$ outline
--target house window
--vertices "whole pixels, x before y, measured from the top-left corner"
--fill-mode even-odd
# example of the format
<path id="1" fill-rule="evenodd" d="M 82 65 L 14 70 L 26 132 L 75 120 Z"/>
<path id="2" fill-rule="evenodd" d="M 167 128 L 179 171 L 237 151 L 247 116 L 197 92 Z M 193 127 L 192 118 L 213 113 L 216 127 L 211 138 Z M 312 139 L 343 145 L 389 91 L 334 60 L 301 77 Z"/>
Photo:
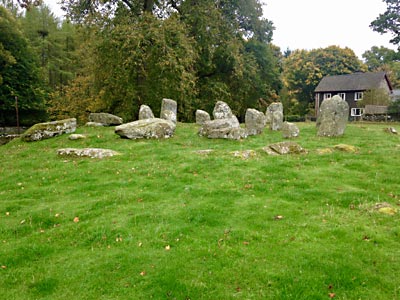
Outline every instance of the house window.
<path id="1" fill-rule="evenodd" d="M 338 97 L 339 96 L 344 100 L 346 100 L 346 93 L 338 93 Z"/>
<path id="2" fill-rule="evenodd" d="M 362 99 L 363 97 L 363 92 L 357 92 L 356 91 L 354 100 L 357 101 Z"/>
<path id="3" fill-rule="evenodd" d="M 324 93 L 323 98 L 323 100 L 330 99 L 332 97 L 331 94 L 332 93 Z"/>
<path id="4" fill-rule="evenodd" d="M 354 117 L 361 116 L 362 116 L 363 113 L 363 109 L 361 108 L 351 108 L 351 116 L 356 116 Z"/>

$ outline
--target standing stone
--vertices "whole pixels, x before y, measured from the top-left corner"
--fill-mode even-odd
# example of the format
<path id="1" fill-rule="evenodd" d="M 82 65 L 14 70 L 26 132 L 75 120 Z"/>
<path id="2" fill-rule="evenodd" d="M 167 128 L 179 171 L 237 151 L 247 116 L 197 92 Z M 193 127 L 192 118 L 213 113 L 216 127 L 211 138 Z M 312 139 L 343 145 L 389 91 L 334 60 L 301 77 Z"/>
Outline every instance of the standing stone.
<path id="1" fill-rule="evenodd" d="M 196 124 L 203 125 L 206 121 L 210 121 L 211 119 L 209 113 L 203 110 L 196 110 Z"/>
<path id="2" fill-rule="evenodd" d="M 265 127 L 265 115 L 261 112 L 255 109 L 247 109 L 246 112 L 245 117 L 245 121 L 247 133 L 247 135 L 254 135 L 261 134 L 263 131 Z"/>
<path id="3" fill-rule="evenodd" d="M 67 119 L 56 121 L 43 123 L 39 123 L 34 125 L 21 135 L 21 139 L 28 142 L 34 141 L 38 141 L 58 136 L 62 134 L 71 133 L 75 132 L 77 124 L 76 118 Z"/>
<path id="4" fill-rule="evenodd" d="M 215 120 L 218 119 L 227 119 L 232 118 L 233 115 L 231 110 L 227 103 L 226 103 L 222 101 L 217 101 L 217 102 L 213 110 L 213 116 Z"/>
<path id="5" fill-rule="evenodd" d="M 158 118 L 154 118 L 152 119 L 148 119 L 140 120 L 128 123 L 115 127 L 115 133 L 124 138 L 132 139 L 151 138 L 159 139 L 164 138 L 168 138 L 173 136 L 176 126 L 173 122 L 166 120 Z"/>
<path id="6" fill-rule="evenodd" d="M 123 123 L 123 119 L 117 116 L 107 113 L 91 113 L 89 116 L 89 120 L 90 122 L 99 123 L 105 126 L 119 125 Z"/>
<path id="7" fill-rule="evenodd" d="M 146 105 L 141 105 L 139 111 L 139 120 L 150 119 L 154 118 L 154 115 L 150 107 Z"/>
<path id="8" fill-rule="evenodd" d="M 176 124 L 177 120 L 177 102 L 171 99 L 164 98 L 163 100 L 162 98 L 162 103 L 161 107 L 160 118 L 163 119 L 168 120 Z"/>
<path id="9" fill-rule="evenodd" d="M 287 122 L 284 122 L 282 128 L 282 133 L 284 138 L 294 138 L 299 136 L 299 129 L 295 124 Z"/>
<path id="10" fill-rule="evenodd" d="M 177 119 L 176 114 L 173 112 L 169 110 L 165 110 L 161 112 L 161 119 L 167 120 L 173 122 L 175 125 L 177 121 Z"/>
<path id="11" fill-rule="evenodd" d="M 336 95 L 331 98 L 323 101 L 320 107 L 320 111 L 317 120 L 317 128 L 318 130 L 317 135 L 330 137 L 339 136 L 343 135 L 347 124 L 348 119 L 349 107 L 348 103 L 339 96 Z"/>
<path id="12" fill-rule="evenodd" d="M 272 102 L 268 107 L 266 111 L 266 123 L 270 123 L 272 122 L 273 114 L 274 112 L 279 111 L 283 114 L 283 107 L 282 103 L 278 102 Z"/>
<path id="13" fill-rule="evenodd" d="M 272 116 L 270 124 L 270 129 L 274 131 L 277 131 L 282 129 L 283 123 L 283 113 L 280 111 L 274 111 L 272 114 Z"/>

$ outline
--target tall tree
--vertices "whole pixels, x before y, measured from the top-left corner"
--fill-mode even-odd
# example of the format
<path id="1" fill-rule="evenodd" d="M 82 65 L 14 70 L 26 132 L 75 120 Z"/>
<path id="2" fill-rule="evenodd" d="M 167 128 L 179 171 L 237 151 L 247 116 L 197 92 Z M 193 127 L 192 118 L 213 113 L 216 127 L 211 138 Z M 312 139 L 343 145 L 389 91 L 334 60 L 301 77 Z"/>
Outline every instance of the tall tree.
<path id="1" fill-rule="evenodd" d="M 258 100 L 276 94 L 276 90 L 279 85 L 278 62 L 275 49 L 269 45 L 273 29 L 272 23 L 262 17 L 261 4 L 259 0 L 228 0 L 224 1 L 208 0 L 176 0 L 142 1 L 124 0 L 100 1 L 64 0 L 64 7 L 74 20 L 96 30 L 91 55 L 97 57 L 92 69 L 95 80 L 100 83 L 95 85 L 98 95 L 102 98 L 107 109 L 127 114 L 132 118 L 136 114 L 140 104 L 158 101 L 163 97 L 174 97 L 182 103 L 179 109 L 179 113 L 183 120 L 192 120 L 195 107 L 210 110 L 217 100 L 226 100 L 238 115 L 244 114 L 246 106 L 256 106 Z M 159 105 L 154 105 L 156 112 Z"/>
<path id="2" fill-rule="evenodd" d="M 229 103 L 236 114 L 244 115 L 247 106 L 256 107 L 259 99 L 268 97 L 277 92 L 273 90 L 279 77 L 276 66 L 279 60 L 274 56 L 275 53 L 269 45 L 272 36 L 273 28 L 272 23 L 262 17 L 261 5 L 259 1 L 229 0 L 225 1 L 203 0 L 205 1 L 187 0 L 181 3 L 179 10 L 183 22 L 188 25 L 191 35 L 194 39 L 199 58 L 195 66 L 199 89 L 199 100 L 201 108 L 211 110 L 216 100 L 223 100 Z M 268 63 L 268 71 L 264 70 Z M 270 59 L 267 64 L 266 59 Z"/>
<path id="3" fill-rule="evenodd" d="M 31 10 L 26 11 L 25 16 L 21 18 L 22 29 L 37 57 L 39 61 L 42 79 L 49 88 L 53 89 L 68 82 L 73 77 L 73 73 L 76 66 L 73 61 L 73 54 L 75 47 L 75 39 L 74 26 L 66 19 L 61 23 L 51 12 L 47 5 L 42 5 L 35 7 L 31 7 Z"/>
<path id="4" fill-rule="evenodd" d="M 0 39 L 0 77 L 2 81 L 0 85 L 0 123 L 15 123 L 14 115 L 15 109 L 15 97 L 18 97 L 19 107 L 23 118 L 21 122 L 31 123 L 43 118 L 44 108 L 44 95 L 43 86 L 40 80 L 38 69 L 32 52 L 27 41 L 24 37 L 16 20 L 4 7 L 0 6 L 0 26 L 1 30 Z"/>
<path id="5" fill-rule="evenodd" d="M 374 46 L 369 50 L 363 53 L 363 57 L 367 66 L 369 71 L 382 71 L 386 72 L 393 86 L 397 88 L 400 87 L 400 53 L 388 48 L 382 46 L 378 47 Z"/>
<path id="6" fill-rule="evenodd" d="M 390 42 L 395 45 L 400 46 L 400 0 L 382 0 L 387 4 L 387 8 L 385 12 L 377 17 L 370 25 L 373 30 L 382 34 L 387 33 L 391 33 L 393 37 Z"/>

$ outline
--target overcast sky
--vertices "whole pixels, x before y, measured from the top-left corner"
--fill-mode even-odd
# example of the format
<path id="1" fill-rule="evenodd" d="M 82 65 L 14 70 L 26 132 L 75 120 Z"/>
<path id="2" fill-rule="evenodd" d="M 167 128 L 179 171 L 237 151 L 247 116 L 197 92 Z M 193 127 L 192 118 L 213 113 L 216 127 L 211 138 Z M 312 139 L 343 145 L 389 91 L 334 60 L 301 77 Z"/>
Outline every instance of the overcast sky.
<path id="1" fill-rule="evenodd" d="M 391 38 L 390 34 L 381 35 L 375 32 L 369 27 L 370 23 L 374 20 L 382 13 L 386 11 L 386 4 L 381 0 L 265 0 L 264 13 L 266 18 L 270 20 L 274 23 L 275 29 L 273 36 L 273 43 L 280 47 L 283 52 L 288 48 L 291 50 L 300 49 L 309 49 L 323 48 L 333 45 L 350 48 L 361 58 L 362 53 L 371 49 L 372 46 L 383 46 L 392 49 L 397 49 L 388 42 Z"/>
<path id="2" fill-rule="evenodd" d="M 265 17 L 274 23 L 275 29 L 273 36 L 273 43 L 278 46 L 284 51 L 288 48 L 291 50 L 300 49 L 309 49 L 324 48 L 333 45 L 351 48 L 361 58 L 362 53 L 371 49 L 372 46 L 382 46 L 393 49 L 397 49 L 388 42 L 391 38 L 390 34 L 381 35 L 373 31 L 368 25 L 386 10 L 386 4 L 381 0 L 263 0 Z M 46 0 L 44 1 L 57 16 L 62 14 L 57 5 L 58 0 Z"/>

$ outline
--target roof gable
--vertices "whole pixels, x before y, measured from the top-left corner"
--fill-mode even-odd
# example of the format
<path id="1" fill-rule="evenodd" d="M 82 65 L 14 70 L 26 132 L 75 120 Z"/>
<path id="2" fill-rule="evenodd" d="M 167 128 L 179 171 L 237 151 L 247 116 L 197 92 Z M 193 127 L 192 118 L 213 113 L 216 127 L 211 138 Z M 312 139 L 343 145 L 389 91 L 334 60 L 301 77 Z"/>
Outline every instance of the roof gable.
<path id="1" fill-rule="evenodd" d="M 392 87 L 387 77 L 385 72 L 370 72 L 368 73 L 356 73 L 343 75 L 327 76 L 322 79 L 316 88 L 314 92 L 351 91 L 362 91 L 380 88 L 382 81 L 386 81 L 387 85 L 391 91 Z"/>

